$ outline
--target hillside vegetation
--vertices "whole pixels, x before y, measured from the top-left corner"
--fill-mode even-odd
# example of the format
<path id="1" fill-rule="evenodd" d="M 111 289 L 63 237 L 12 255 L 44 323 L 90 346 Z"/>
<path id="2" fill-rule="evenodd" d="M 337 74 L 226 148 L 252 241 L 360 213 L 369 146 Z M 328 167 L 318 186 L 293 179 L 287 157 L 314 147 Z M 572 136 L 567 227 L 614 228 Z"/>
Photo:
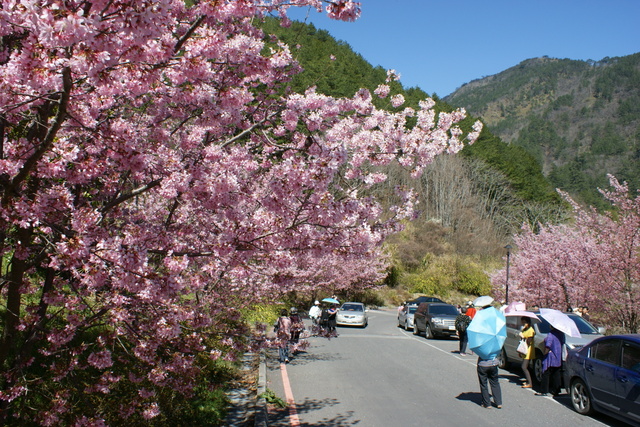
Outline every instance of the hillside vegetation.
<path id="1" fill-rule="evenodd" d="M 507 239 L 525 222 L 534 225 L 541 221 L 557 222 L 565 217 L 565 210 L 552 186 L 542 173 L 542 168 L 535 158 L 520 146 L 507 144 L 485 127 L 477 143 L 467 147 L 458 156 L 444 156 L 436 160 L 420 179 L 419 194 L 420 216 L 404 231 L 388 242 L 394 257 L 394 271 L 387 280 L 392 287 L 401 284 L 406 288 L 415 292 L 446 294 L 457 291 L 469 293 L 487 292 L 488 281 L 484 272 L 502 256 Z M 387 72 L 383 68 L 372 66 L 346 43 L 336 40 L 325 30 L 316 29 L 313 25 L 295 22 L 288 28 L 281 27 L 276 19 L 264 22 L 265 34 L 273 34 L 293 48 L 292 52 L 305 70 L 291 80 L 291 91 L 302 92 L 315 85 L 317 91 L 332 96 L 350 96 L 362 87 L 372 91 L 387 78 Z M 419 88 L 404 88 L 399 82 L 392 82 L 392 94 L 404 94 L 407 106 L 415 106 L 429 95 Z M 390 189 L 410 179 L 408 172 L 396 166 L 389 174 L 391 179 L 377 187 L 375 191 L 391 193 Z M 453 107 L 436 97 L 436 111 L 452 111 Z M 388 99 L 376 100 L 380 108 L 393 109 Z M 468 129 L 477 118 L 468 117 L 462 125 Z M 441 269 L 441 265 L 450 265 L 449 269 Z"/>
<path id="2" fill-rule="evenodd" d="M 525 149 L 543 166 L 544 174 L 554 186 L 563 189 L 585 203 L 603 207 L 603 200 L 596 188 L 606 186 L 606 173 L 614 174 L 620 180 L 627 181 L 632 189 L 640 188 L 640 53 L 629 56 L 604 59 L 600 61 L 581 61 L 543 57 L 527 60 L 503 72 L 468 83 L 444 99 L 449 103 L 461 107 L 482 118 L 492 132 L 507 142 Z"/>

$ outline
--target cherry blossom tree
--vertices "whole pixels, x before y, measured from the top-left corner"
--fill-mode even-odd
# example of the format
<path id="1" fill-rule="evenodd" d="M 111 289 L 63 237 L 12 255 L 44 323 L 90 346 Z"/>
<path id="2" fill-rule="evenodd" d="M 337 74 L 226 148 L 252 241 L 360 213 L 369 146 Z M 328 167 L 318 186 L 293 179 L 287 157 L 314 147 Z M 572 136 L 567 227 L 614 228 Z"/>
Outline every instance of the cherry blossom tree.
<path id="1" fill-rule="evenodd" d="M 610 175 L 610 190 L 599 190 L 612 203 L 614 210 L 603 215 L 592 208 L 584 209 L 576 203 L 565 193 L 561 193 L 573 208 L 574 216 L 572 223 L 557 225 L 541 225 L 539 232 L 535 234 L 529 227 L 524 227 L 522 233 L 514 237 L 514 242 L 518 249 L 511 258 L 510 299 L 559 309 L 587 305 L 598 320 L 606 325 L 634 333 L 640 328 L 640 310 L 637 305 L 640 299 L 640 195 L 633 197 L 630 193 L 627 185 L 620 183 Z M 504 295 L 505 273 L 504 269 L 495 273 L 492 277 L 495 293 L 499 296 Z"/>
<path id="2" fill-rule="evenodd" d="M 287 0 L 183 1 L 179 0 L 7 0 L 0 10 L 0 226 L 2 333 L 0 345 L 0 422 L 90 425 L 151 420 L 165 412 L 167 390 L 192 397 L 208 361 L 232 357 L 249 346 L 240 310 L 294 290 L 358 286 L 379 279 L 386 264 L 380 247 L 387 234 L 397 231 L 399 221 L 413 214 L 412 189 L 398 188 L 401 201 L 388 212 L 366 190 L 386 180 L 383 172 L 369 172 L 396 161 L 416 175 L 438 155 L 460 151 L 466 138 L 473 143 L 482 128 L 478 122 L 466 137 L 456 124 L 465 117 L 464 111 L 434 114 L 432 99 L 395 113 L 375 109 L 370 92 L 362 89 L 351 98 L 333 99 L 309 89 L 301 95 L 287 91 L 289 77 L 300 70 L 287 47 L 253 25 L 265 13 L 278 12 L 286 25 L 286 9 L 291 6 L 324 7 L 331 18 L 352 21 L 359 15 L 359 4 L 352 1 Z"/>

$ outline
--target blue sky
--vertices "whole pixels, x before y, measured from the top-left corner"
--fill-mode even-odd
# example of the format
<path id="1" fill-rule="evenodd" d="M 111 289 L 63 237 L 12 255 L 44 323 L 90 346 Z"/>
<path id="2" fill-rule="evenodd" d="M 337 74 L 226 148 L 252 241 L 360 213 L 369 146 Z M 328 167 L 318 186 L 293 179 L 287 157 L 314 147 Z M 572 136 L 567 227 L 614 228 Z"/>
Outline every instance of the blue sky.
<path id="1" fill-rule="evenodd" d="M 429 94 L 436 93 L 443 98 L 465 83 L 506 70 L 526 59 L 543 56 L 581 60 L 597 60 L 640 52 L 640 0 L 361 0 L 363 13 L 359 20 L 349 23 L 333 21 L 311 9 L 290 8 L 292 19 L 313 23 L 316 27 L 328 30 L 332 36 L 347 43 L 373 65 L 395 70 L 401 74 L 401 81 L 405 87 L 418 86 Z"/>

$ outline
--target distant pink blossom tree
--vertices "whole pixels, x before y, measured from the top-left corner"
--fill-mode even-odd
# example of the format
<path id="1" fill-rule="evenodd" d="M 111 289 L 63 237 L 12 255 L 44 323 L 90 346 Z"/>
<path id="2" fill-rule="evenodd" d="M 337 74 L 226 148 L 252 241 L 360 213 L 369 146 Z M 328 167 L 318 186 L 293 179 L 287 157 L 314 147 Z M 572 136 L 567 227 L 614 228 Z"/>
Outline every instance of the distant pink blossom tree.
<path id="1" fill-rule="evenodd" d="M 640 249 L 640 196 L 632 197 L 626 184 L 621 184 L 610 175 L 611 190 L 599 190 L 612 203 L 614 211 L 604 214 L 597 213 L 594 208 L 585 209 L 576 204 L 567 194 L 561 193 L 573 207 L 574 217 L 572 223 L 557 225 L 541 225 L 539 233 L 535 233 L 528 227 L 524 227 L 521 234 L 513 236 L 517 250 L 511 257 L 509 296 L 511 301 L 518 301 L 565 310 L 570 307 L 587 305 L 598 320 L 609 326 L 620 328 L 633 333 L 638 332 L 640 325 Z M 506 273 L 503 268 L 491 277 L 497 297 L 504 296 Z"/>
<path id="2" fill-rule="evenodd" d="M 369 171 L 395 161 L 417 174 L 439 154 L 457 152 L 466 138 L 457 126 L 465 112 L 433 114 L 434 101 L 425 99 L 418 108 L 391 113 L 374 108 L 371 93 L 363 89 L 348 99 L 333 99 L 309 89 L 303 95 L 288 92 L 287 82 L 299 69 L 286 46 L 267 37 L 252 23 L 266 13 L 278 11 L 286 24 L 286 7 L 308 5 L 321 9 L 323 2 L 330 17 L 351 21 L 359 15 L 359 4 L 353 1 L 283 0 L 194 1 L 170 0 L 8 0 L 0 8 L 0 226 L 2 333 L 0 344 L 0 421 L 49 425 L 99 425 L 107 423 L 140 423 L 160 416 L 168 403 L 161 398 L 167 390 L 191 397 L 207 362 L 221 358 L 232 359 L 249 345 L 240 311 L 261 302 L 270 302 L 287 291 L 367 285 L 380 278 L 385 265 L 380 248 L 385 237 L 398 229 L 398 221 L 412 215 L 411 189 L 401 189 L 402 201 L 387 214 L 375 198 L 363 196 L 367 189 L 385 180 L 385 175 Z M 467 139 L 473 143 L 482 128 L 478 122 Z M 406 127 L 408 117 L 417 124 Z"/>

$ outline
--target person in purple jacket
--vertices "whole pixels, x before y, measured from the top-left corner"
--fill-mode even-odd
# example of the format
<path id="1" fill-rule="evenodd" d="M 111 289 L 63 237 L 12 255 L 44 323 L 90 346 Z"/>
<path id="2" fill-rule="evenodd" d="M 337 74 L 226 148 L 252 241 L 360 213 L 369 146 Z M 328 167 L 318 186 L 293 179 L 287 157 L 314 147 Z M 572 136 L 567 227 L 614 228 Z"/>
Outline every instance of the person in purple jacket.
<path id="1" fill-rule="evenodd" d="M 561 389 L 562 350 L 565 340 L 564 333 L 551 326 L 550 332 L 545 339 L 545 344 L 544 355 L 542 365 L 543 369 L 543 373 L 540 392 L 534 394 L 538 396 L 547 396 L 550 391 L 554 396 L 559 394 Z"/>

